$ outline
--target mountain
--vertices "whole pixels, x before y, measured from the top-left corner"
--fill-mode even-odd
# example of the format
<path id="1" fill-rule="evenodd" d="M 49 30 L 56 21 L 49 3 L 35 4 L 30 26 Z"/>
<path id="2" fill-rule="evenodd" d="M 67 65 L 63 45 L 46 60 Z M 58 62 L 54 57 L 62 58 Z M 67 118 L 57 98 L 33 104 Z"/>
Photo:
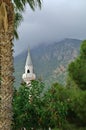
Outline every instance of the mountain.
<path id="1" fill-rule="evenodd" d="M 81 40 L 73 39 L 64 39 L 64 40 L 57 42 L 55 42 L 51 44 L 42 44 L 38 46 L 31 50 L 31 55 L 34 68 L 34 70 L 37 76 L 37 78 L 42 79 L 48 86 L 51 83 L 58 82 L 64 84 L 65 84 L 67 72 L 67 67 L 70 62 L 76 58 L 79 53 L 80 46 L 82 41 Z M 16 78 L 15 86 L 19 86 L 19 83 L 21 83 L 21 79 L 22 75 L 24 72 L 24 68 L 25 62 L 27 55 L 27 51 L 25 51 L 19 55 L 15 57 L 14 61 L 15 67 L 15 74 L 14 74 Z"/>

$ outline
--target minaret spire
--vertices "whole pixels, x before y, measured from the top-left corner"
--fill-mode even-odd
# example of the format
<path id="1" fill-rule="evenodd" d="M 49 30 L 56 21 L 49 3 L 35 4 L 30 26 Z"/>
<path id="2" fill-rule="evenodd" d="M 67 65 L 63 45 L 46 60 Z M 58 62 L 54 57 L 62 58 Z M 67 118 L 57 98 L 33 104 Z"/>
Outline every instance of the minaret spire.
<path id="1" fill-rule="evenodd" d="M 36 76 L 33 71 L 33 66 L 30 53 L 30 49 L 28 49 L 28 54 L 26 60 L 25 68 L 25 72 L 22 76 L 22 78 L 27 85 L 32 81 L 30 80 L 35 80 L 36 78 Z"/>
<path id="2" fill-rule="evenodd" d="M 32 65 L 32 62 L 30 53 L 30 49 L 28 49 L 28 53 L 26 61 L 26 66 Z"/>

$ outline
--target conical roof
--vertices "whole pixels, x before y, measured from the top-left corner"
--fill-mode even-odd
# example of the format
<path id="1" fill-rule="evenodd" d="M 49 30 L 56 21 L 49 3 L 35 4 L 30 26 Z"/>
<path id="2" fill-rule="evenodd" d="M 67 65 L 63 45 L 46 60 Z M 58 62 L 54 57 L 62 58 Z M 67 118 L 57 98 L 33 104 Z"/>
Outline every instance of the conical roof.
<path id="1" fill-rule="evenodd" d="M 30 54 L 30 50 L 28 48 L 28 53 L 26 61 L 26 66 L 32 66 L 32 62 Z"/>

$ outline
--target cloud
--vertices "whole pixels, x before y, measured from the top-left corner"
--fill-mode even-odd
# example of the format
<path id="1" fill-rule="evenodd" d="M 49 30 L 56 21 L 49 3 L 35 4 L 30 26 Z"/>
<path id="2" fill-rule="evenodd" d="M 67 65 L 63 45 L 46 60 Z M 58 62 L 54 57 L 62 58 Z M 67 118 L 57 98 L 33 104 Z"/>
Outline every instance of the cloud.
<path id="1" fill-rule="evenodd" d="M 54 41 L 57 41 L 58 39 L 69 38 L 69 37 L 79 39 L 85 39 L 86 37 L 86 19 L 85 15 L 86 9 L 86 0 L 70 0 L 72 1 L 66 0 L 44 0 L 43 2 L 43 6 L 41 11 L 38 9 L 34 12 L 30 10 L 30 9 L 27 5 L 26 11 L 24 14 L 24 20 L 20 27 L 19 28 L 19 32 L 20 40 L 15 42 L 15 50 L 16 54 L 20 53 L 29 46 L 32 48 L 33 47 L 41 43 L 46 42 L 50 43 Z"/>

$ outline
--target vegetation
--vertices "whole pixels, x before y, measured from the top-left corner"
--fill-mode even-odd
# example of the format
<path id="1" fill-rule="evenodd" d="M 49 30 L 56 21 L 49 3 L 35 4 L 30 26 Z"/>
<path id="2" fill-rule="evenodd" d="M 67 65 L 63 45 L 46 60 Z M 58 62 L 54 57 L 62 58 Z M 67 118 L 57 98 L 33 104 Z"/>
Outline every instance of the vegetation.
<path id="1" fill-rule="evenodd" d="M 13 103 L 13 109 L 14 113 L 13 120 L 14 118 L 13 130 L 17 130 L 23 128 L 29 129 L 29 130 L 33 128 L 34 129 L 36 130 L 39 129 L 47 130 L 49 127 L 53 129 L 54 130 L 86 130 L 86 73 L 85 69 L 86 65 L 86 41 L 83 41 L 81 47 L 80 55 L 71 63 L 70 64 L 68 70 L 68 77 L 67 84 L 65 87 L 57 83 L 55 83 L 51 86 L 49 90 L 45 91 L 44 90 L 45 85 L 42 82 L 38 81 L 32 81 L 31 85 L 28 88 L 26 85 L 22 85 L 19 89 L 18 91 L 15 91 Z M 79 80 L 78 78 L 79 75 Z"/>
<path id="2" fill-rule="evenodd" d="M 72 82 L 72 87 L 70 87 L 69 92 L 70 90 L 69 95 L 70 103 L 69 105 L 68 118 L 71 116 L 71 120 L 70 118 L 69 122 L 74 124 L 77 127 L 82 127 L 84 126 L 86 128 L 86 102 L 85 97 L 86 99 L 86 41 L 83 41 L 81 47 L 80 54 L 77 58 L 76 60 L 71 63 L 70 64 L 68 69 L 70 80 L 70 85 Z"/>
<path id="3" fill-rule="evenodd" d="M 70 64 L 68 69 L 69 75 L 73 81 L 77 84 L 80 89 L 85 90 L 86 90 L 86 41 L 83 41 L 80 52 L 80 56 L 73 62 Z"/>
<path id="4" fill-rule="evenodd" d="M 58 97 L 59 90 L 57 89 L 61 87 L 57 84 L 53 85 L 51 89 L 44 94 L 43 92 L 44 88 L 44 84 L 42 82 L 36 81 L 32 81 L 31 85 L 28 88 L 26 85 L 22 85 L 19 89 L 18 91 L 15 91 L 13 103 L 14 118 L 13 130 L 16 130 L 24 128 L 29 129 L 38 129 L 40 128 L 45 129 L 47 130 L 49 127 L 54 128 L 55 126 L 60 127 L 61 127 L 63 122 L 65 121 L 65 117 L 67 109 L 67 105 L 63 101 L 59 100 L 59 95 Z M 54 93 L 54 97 L 53 95 Z"/>
<path id="5" fill-rule="evenodd" d="M 39 127 L 40 123 L 39 124 L 40 119 L 40 115 L 42 110 L 43 104 L 43 100 L 42 93 L 44 86 L 45 85 L 41 82 L 36 81 L 32 81 L 31 85 L 28 88 L 25 84 L 20 87 L 18 91 L 15 91 L 13 103 L 14 119 L 13 130 L 15 130 L 20 129 L 25 127 L 26 129 L 37 128 Z"/>

